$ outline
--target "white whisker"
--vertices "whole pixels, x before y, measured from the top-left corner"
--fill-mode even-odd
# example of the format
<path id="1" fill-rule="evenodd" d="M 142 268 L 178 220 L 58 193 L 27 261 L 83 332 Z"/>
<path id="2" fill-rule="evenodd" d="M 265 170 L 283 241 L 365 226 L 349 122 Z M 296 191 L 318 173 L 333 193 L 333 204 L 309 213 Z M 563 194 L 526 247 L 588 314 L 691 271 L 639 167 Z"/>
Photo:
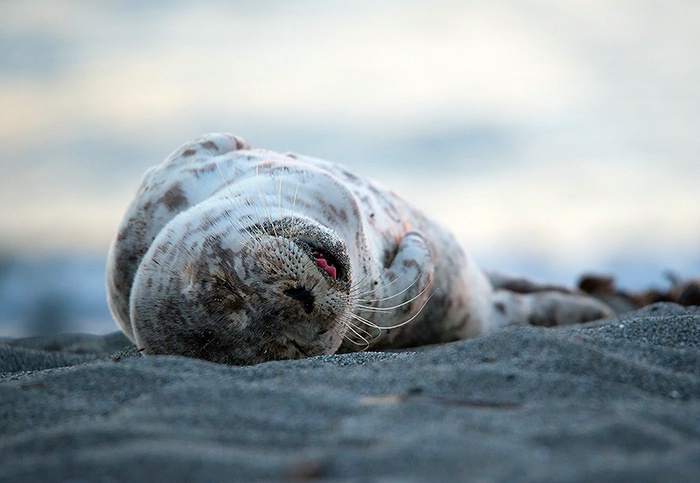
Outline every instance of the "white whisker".
<path id="1" fill-rule="evenodd" d="M 429 301 L 433 297 L 437 291 L 437 288 L 423 303 L 416 313 L 406 320 L 394 325 L 386 326 L 379 326 L 356 314 L 352 314 L 356 320 L 360 320 L 366 323 L 371 327 L 376 328 L 382 330 L 386 330 L 395 329 L 405 325 L 409 323 L 418 317 Z M 424 290 L 422 293 L 426 292 Z"/>
<path id="2" fill-rule="evenodd" d="M 260 164 L 256 164 L 256 173 L 255 180 L 257 185 L 258 191 L 258 197 L 260 201 L 264 208 L 267 215 L 267 221 L 271 226 L 273 233 L 275 237 L 279 237 L 276 230 L 275 224 L 273 223 L 272 216 L 267 203 L 267 199 L 263 195 L 259 177 L 259 170 Z"/>
<path id="3" fill-rule="evenodd" d="M 428 289 L 430 285 L 428 285 L 419 293 L 410 299 L 403 302 L 399 304 L 389 307 L 375 307 L 356 304 L 356 308 L 369 312 L 374 312 L 378 313 L 383 312 L 391 312 L 406 305 L 407 305 L 421 297 Z"/>
<path id="4" fill-rule="evenodd" d="M 385 288 L 390 286 L 399 281 L 407 271 L 405 267 L 400 274 L 396 278 L 390 282 L 386 284 L 381 285 L 381 287 Z M 359 297 L 363 297 L 372 294 L 375 290 L 377 288 L 374 283 L 372 285 L 371 289 L 365 292 L 355 294 Z M 375 282 L 381 279 L 388 270 L 386 267 L 379 276 L 373 282 Z"/>
<path id="5" fill-rule="evenodd" d="M 278 216 L 281 221 L 283 219 L 282 200 L 282 192 L 283 176 L 285 168 L 283 167 L 281 170 L 282 174 L 279 181 L 278 198 Z M 285 233 L 284 222 L 281 227 L 282 236 L 286 238 L 290 237 Z"/>
<path id="6" fill-rule="evenodd" d="M 352 313 L 351 318 L 360 322 L 365 325 L 366 325 L 371 328 L 380 331 L 380 333 L 375 336 L 372 336 L 372 340 L 375 340 L 379 335 L 384 328 L 378 325 L 366 318 L 354 313 Z"/>
<path id="7" fill-rule="evenodd" d="M 353 335 L 363 342 L 359 343 L 349 337 L 346 332 L 345 338 L 353 344 L 359 346 L 364 346 L 362 350 L 365 350 L 370 347 L 371 341 L 375 339 L 368 331 L 357 326 L 350 321 L 351 317 L 350 316 L 340 321 L 347 329 Z"/>
<path id="8" fill-rule="evenodd" d="M 392 299 L 397 297 L 401 295 L 411 289 L 421 278 L 421 274 L 418 275 L 407 287 L 400 291 L 395 294 L 383 298 L 377 299 L 358 299 L 358 302 L 366 302 L 371 303 L 384 301 Z"/>
<path id="9" fill-rule="evenodd" d="M 214 163 L 217 169 L 223 183 L 229 195 L 229 199 L 231 202 L 233 207 L 238 210 L 241 214 L 245 211 L 242 205 L 239 201 L 239 197 L 235 196 L 224 174 L 220 164 L 211 151 L 205 147 L 202 148 L 207 152 Z M 241 216 L 239 216 L 232 218 L 229 212 L 225 212 L 226 219 L 229 219 L 233 226 L 244 232 L 250 232 L 244 224 Z M 258 243 L 262 240 L 254 233 L 250 233 L 251 239 L 257 243 Z M 236 180 L 240 191 L 243 193 L 240 183 Z M 249 215 L 245 215 L 251 222 L 253 218 Z M 252 206 L 248 201 L 248 206 Z"/>

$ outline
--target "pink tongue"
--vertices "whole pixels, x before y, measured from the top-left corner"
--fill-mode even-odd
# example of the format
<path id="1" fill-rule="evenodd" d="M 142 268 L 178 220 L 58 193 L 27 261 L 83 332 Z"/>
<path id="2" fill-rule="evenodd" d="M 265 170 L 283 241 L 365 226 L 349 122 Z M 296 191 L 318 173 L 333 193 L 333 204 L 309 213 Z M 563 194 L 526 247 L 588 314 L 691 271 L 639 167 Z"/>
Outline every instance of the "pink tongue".
<path id="1" fill-rule="evenodd" d="M 334 279 L 336 279 L 337 273 L 336 268 L 333 266 L 328 264 L 327 260 L 321 256 L 318 255 L 314 257 L 315 262 L 324 270 Z"/>

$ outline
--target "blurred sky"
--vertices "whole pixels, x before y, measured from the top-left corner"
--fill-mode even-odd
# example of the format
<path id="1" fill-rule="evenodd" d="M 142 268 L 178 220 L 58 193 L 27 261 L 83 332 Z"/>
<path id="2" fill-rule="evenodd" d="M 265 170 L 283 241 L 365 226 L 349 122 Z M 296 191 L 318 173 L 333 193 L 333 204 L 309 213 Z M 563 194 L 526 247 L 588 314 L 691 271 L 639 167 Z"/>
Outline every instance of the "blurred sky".
<path id="1" fill-rule="evenodd" d="M 334 1 L 143 1 L 0 0 L 0 253 L 28 257 L 59 253 L 102 257 L 143 172 L 186 141 L 210 131 L 239 133 L 255 147 L 298 152 L 341 162 L 389 186 L 448 225 L 482 266 L 573 281 L 574 274 L 590 270 L 614 272 L 629 284 L 640 277 L 658 277 L 664 268 L 690 275 L 700 275 L 700 2 L 689 0 L 666 2 L 634 0 Z"/>

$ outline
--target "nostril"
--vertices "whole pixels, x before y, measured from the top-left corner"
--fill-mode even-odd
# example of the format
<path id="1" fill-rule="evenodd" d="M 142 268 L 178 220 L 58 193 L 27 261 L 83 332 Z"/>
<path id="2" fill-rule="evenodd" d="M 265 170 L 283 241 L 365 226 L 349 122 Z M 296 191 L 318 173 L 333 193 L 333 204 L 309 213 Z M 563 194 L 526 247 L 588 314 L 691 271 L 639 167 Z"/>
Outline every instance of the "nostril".
<path id="1" fill-rule="evenodd" d="M 297 301 L 302 305 L 302 307 L 307 314 L 312 312 L 314 307 L 315 298 L 312 292 L 302 287 L 294 287 L 284 291 L 284 294 Z"/>

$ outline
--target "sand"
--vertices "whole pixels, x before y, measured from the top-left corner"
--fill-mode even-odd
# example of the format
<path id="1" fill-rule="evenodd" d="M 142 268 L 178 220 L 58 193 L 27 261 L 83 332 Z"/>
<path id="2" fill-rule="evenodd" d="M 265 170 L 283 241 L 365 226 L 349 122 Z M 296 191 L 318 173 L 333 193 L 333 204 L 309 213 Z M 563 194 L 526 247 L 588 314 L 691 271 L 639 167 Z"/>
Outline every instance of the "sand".
<path id="1" fill-rule="evenodd" d="M 120 333 L 106 336 L 68 335 L 46 338 L 0 339 L 0 481 L 124 480 L 159 481 L 275 480 L 283 479 L 467 481 L 698 481 L 700 470 L 700 309 L 660 304 L 606 321 L 569 328 L 513 328 L 472 340 L 395 353 L 361 353 L 234 367 L 179 357 L 141 357 Z"/>

